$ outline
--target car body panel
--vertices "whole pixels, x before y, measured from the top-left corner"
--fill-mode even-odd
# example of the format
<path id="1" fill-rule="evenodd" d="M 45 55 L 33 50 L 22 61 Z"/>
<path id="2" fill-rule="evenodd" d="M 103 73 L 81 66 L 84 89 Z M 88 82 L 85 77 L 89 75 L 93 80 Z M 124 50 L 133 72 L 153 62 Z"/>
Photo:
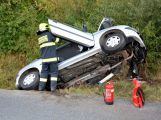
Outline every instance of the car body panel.
<path id="1" fill-rule="evenodd" d="M 100 47 L 95 46 L 95 47 L 90 50 L 87 51 L 77 55 L 64 61 L 59 63 L 58 65 L 58 69 L 61 70 L 69 66 L 78 62 L 87 58 L 100 52 L 101 52 L 101 51 Z M 38 59 L 36 60 L 35 60 L 31 63 L 20 70 L 17 76 L 16 81 L 16 87 L 18 84 L 18 80 L 19 82 L 20 77 L 24 72 L 29 70 L 32 69 L 36 68 L 40 73 L 42 66 L 42 59 Z"/>
<path id="2" fill-rule="evenodd" d="M 92 33 L 89 33 L 83 32 L 73 27 L 71 27 L 67 25 L 60 23 L 56 21 L 54 21 L 50 19 L 48 19 L 48 21 L 50 28 L 51 32 L 55 35 L 66 39 L 77 43 L 85 46 L 90 47 L 94 46 L 94 41 Z"/>
<path id="3" fill-rule="evenodd" d="M 127 38 L 131 37 L 141 45 L 139 46 L 146 48 L 146 47 L 143 41 L 139 35 L 137 30 L 133 28 L 126 25 L 116 25 L 118 26 L 113 26 L 109 28 L 104 29 L 100 31 L 98 31 L 94 33 L 93 33 L 95 44 L 97 45 L 101 36 L 105 33 L 108 32 L 110 33 L 110 31 L 113 32 L 118 30 L 124 33 L 124 34 Z"/>

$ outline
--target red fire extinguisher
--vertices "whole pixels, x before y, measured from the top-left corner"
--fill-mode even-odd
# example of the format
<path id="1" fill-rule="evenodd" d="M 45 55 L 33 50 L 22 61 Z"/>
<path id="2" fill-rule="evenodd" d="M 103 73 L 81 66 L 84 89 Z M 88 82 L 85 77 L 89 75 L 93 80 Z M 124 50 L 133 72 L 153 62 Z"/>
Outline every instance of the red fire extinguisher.
<path id="1" fill-rule="evenodd" d="M 112 105 L 114 102 L 114 85 L 113 81 L 109 81 L 111 82 L 108 82 L 105 86 L 104 99 L 105 103 L 109 105 Z"/>
<path id="2" fill-rule="evenodd" d="M 143 89 L 142 91 L 141 85 L 137 79 L 135 78 L 133 79 L 134 87 L 133 96 L 132 97 L 134 106 L 137 107 L 141 108 L 142 107 L 144 106 L 145 99 Z"/>

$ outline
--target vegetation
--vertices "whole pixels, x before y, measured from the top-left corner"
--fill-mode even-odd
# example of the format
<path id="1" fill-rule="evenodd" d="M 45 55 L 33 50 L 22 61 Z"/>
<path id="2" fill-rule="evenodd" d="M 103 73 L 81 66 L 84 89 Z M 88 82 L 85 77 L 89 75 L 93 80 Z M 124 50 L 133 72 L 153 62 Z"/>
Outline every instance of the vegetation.
<path id="1" fill-rule="evenodd" d="M 13 55 L 9 54 L 11 55 L 1 55 L 0 58 L 0 88 L 3 89 L 1 88 L 6 89 L 15 89 L 15 81 L 16 75 L 21 68 L 26 64 L 26 56 L 22 55 L 24 54 Z"/>
<path id="2" fill-rule="evenodd" d="M 161 51 L 161 29 L 160 25 L 161 21 L 160 17 L 161 9 L 161 1 L 159 0 L 115 0 L 1 0 L 0 11 L 1 9 L 0 20 L 0 27 L 1 25 L 0 32 L 1 30 L 0 37 L 0 51 L 3 55 L 3 53 L 22 53 L 27 54 L 29 58 L 37 57 L 38 55 L 36 32 L 38 27 L 39 23 L 43 22 L 47 22 L 47 18 L 55 19 L 61 22 L 67 23 L 77 27 L 81 28 L 83 22 L 87 22 L 86 23 L 89 29 L 89 31 L 93 32 L 97 30 L 99 23 L 104 16 L 107 16 L 113 18 L 115 24 L 125 24 L 133 27 L 138 29 L 143 35 L 148 49 L 148 59 L 149 67 L 153 67 L 149 64 L 155 62 L 157 57 L 159 63 L 160 61 L 159 59 L 161 55 L 159 52 Z"/>
<path id="3" fill-rule="evenodd" d="M 102 18 L 106 16 L 110 17 L 114 20 L 114 24 L 125 24 L 133 27 L 139 30 L 145 39 L 145 43 L 148 49 L 146 74 L 150 75 L 150 79 L 161 79 L 159 73 L 160 75 L 161 51 L 161 21 L 160 17 L 161 11 L 161 0 L 98 0 L 1 0 L 0 9 L 1 12 L 0 17 L 0 66 L 0 88 L 13 88 L 17 71 L 23 66 L 39 56 L 39 49 L 38 47 L 36 33 L 39 23 L 43 22 L 47 22 L 47 18 L 51 18 L 59 21 L 65 23 L 70 24 L 77 27 L 81 29 L 83 21 L 86 23 L 90 32 L 93 32 L 97 30 L 99 23 L 102 19 Z M 158 77 L 154 76 L 157 72 Z"/>
<path id="4" fill-rule="evenodd" d="M 104 91 L 104 86 L 100 86 L 96 85 L 95 86 L 91 86 L 85 85 L 87 86 L 81 86 L 68 89 L 62 91 L 61 89 L 60 92 L 60 93 L 65 94 L 75 95 L 90 96 L 101 95 L 101 97 Z M 120 80 L 122 81 L 115 81 L 114 86 L 115 91 L 114 93 L 116 98 L 124 98 L 132 100 L 130 99 L 132 99 L 132 95 L 134 86 L 132 82 L 130 81 Z M 161 103 L 161 98 L 160 93 L 161 95 L 161 90 L 160 85 L 150 85 L 146 83 L 144 83 L 143 85 L 142 83 L 142 88 L 144 92 L 146 100 L 147 101 L 160 101 Z"/>

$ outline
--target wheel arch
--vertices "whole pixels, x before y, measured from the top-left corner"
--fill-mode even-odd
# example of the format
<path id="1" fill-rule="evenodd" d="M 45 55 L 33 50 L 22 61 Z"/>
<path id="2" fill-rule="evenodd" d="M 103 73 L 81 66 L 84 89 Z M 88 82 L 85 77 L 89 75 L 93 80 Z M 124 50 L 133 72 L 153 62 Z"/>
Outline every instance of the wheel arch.
<path id="1" fill-rule="evenodd" d="M 128 39 L 129 43 L 127 43 L 132 45 L 132 48 L 136 59 L 138 59 L 138 62 L 141 63 L 145 62 L 145 61 L 147 54 L 147 50 L 145 46 L 142 45 L 144 44 L 142 44 L 137 40 L 133 37 L 128 37 Z M 139 54 L 140 52 L 140 56 Z"/>
<path id="2" fill-rule="evenodd" d="M 145 49 L 146 49 L 146 47 L 143 42 L 142 42 L 135 37 L 131 36 L 129 37 L 127 37 L 127 43 L 133 43 L 131 42 L 139 44 L 139 46 Z M 142 39 L 143 39 L 143 38 L 142 37 Z"/>
<path id="3" fill-rule="evenodd" d="M 107 32 L 106 30 L 102 35 L 102 36 L 106 34 L 118 33 L 122 33 L 124 36 L 125 34 L 122 30 L 118 29 L 114 29 L 108 30 L 107 28 Z"/>

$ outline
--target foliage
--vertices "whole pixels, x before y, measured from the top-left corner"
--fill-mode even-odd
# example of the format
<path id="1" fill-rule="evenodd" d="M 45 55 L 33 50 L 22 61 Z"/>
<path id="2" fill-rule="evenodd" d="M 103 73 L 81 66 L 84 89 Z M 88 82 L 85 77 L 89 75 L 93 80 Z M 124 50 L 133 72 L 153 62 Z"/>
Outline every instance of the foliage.
<path id="1" fill-rule="evenodd" d="M 156 66 L 154 67 L 153 63 L 160 63 L 161 53 L 160 54 L 161 48 L 161 21 L 160 17 L 161 11 L 161 0 L 116 0 L 1 0 L 0 11 L 1 11 L 0 18 L 0 54 L 9 53 L 17 53 L 26 54 L 28 61 L 30 61 L 39 56 L 36 33 L 39 23 L 43 22 L 47 22 L 47 17 L 52 18 L 64 23 L 67 23 L 80 28 L 80 30 L 83 22 L 87 24 L 89 32 L 93 32 L 97 30 L 99 23 L 103 17 L 107 16 L 113 18 L 115 24 L 125 24 L 133 27 L 138 29 L 143 35 L 148 49 L 148 69 L 156 70 Z"/>

